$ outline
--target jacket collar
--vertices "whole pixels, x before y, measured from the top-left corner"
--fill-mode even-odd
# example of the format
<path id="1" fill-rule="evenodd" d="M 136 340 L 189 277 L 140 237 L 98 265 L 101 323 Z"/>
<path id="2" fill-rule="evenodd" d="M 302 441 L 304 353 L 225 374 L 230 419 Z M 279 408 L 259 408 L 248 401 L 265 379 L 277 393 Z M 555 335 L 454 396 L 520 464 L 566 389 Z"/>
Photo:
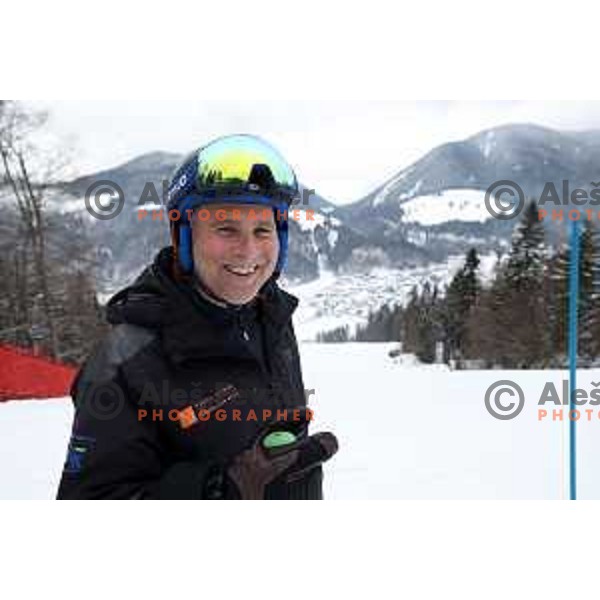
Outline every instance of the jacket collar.
<path id="1" fill-rule="evenodd" d="M 122 290 L 109 301 L 107 316 L 111 323 L 127 322 L 159 330 L 164 349 L 173 362 L 180 363 L 197 357 L 254 358 L 247 345 L 243 343 L 240 333 L 244 327 L 262 322 L 266 345 L 271 352 L 276 349 L 284 327 L 290 320 L 298 304 L 297 298 L 279 288 L 274 279 L 269 280 L 261 290 L 255 302 L 238 307 L 220 306 L 204 297 L 188 282 L 175 281 L 171 268 L 173 256 L 171 248 L 164 248 L 158 254 L 153 264 L 143 272 L 133 285 Z"/>

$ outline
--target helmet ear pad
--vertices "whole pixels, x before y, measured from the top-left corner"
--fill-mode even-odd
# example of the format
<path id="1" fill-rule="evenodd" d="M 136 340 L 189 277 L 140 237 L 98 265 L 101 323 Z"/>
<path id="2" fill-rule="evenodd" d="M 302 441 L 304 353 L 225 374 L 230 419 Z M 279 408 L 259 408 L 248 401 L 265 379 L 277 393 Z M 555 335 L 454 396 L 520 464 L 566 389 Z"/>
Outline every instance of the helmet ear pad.
<path id="1" fill-rule="evenodd" d="M 279 243 L 279 253 L 277 263 L 275 269 L 276 276 L 279 276 L 285 267 L 287 261 L 288 247 L 288 231 L 289 231 L 287 219 L 283 218 L 278 218 L 278 213 L 282 214 L 278 209 L 274 209 L 274 213 Z"/>
<path id="2" fill-rule="evenodd" d="M 193 261 L 192 238 L 191 225 L 187 222 L 182 222 L 179 227 L 179 244 L 178 253 L 180 265 L 185 273 L 191 273 L 193 269 Z"/>
<path id="3" fill-rule="evenodd" d="M 193 253 L 192 230 L 192 224 L 183 215 L 182 210 L 182 217 L 178 224 L 178 243 L 177 254 L 182 271 L 187 274 L 191 274 L 194 268 Z M 276 276 L 279 276 L 283 270 L 287 261 L 289 230 L 287 219 L 282 216 L 287 212 L 287 206 L 280 206 L 273 209 L 279 244 L 279 251 L 277 263 L 275 269 Z"/>

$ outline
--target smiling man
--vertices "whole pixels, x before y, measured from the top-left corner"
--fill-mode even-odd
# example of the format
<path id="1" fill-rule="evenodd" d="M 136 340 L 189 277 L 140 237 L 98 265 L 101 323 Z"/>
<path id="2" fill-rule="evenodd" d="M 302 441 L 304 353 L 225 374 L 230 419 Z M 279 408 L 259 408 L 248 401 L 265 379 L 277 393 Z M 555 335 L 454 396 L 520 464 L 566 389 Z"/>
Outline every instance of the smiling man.
<path id="1" fill-rule="evenodd" d="M 287 258 L 288 224 L 283 216 L 299 191 L 293 170 L 273 147 L 255 136 L 237 135 L 217 139 L 189 155 L 174 175 L 168 193 L 168 211 L 181 217 L 170 220 L 172 241 L 132 285 L 117 293 L 108 304 L 107 317 L 113 328 L 83 366 L 71 390 L 76 410 L 68 453 L 58 493 L 58 498 L 173 499 L 322 499 L 322 464 L 337 452 L 337 440 L 331 432 L 308 435 L 310 412 L 306 410 L 306 398 L 292 318 L 298 300 L 276 285 Z M 169 419 L 153 418 L 167 412 Z M 258 420 L 251 415 L 270 415 Z"/>
<path id="2" fill-rule="evenodd" d="M 246 304 L 254 299 L 259 291 L 274 273 L 280 249 L 274 211 L 267 209 L 257 210 L 251 205 L 226 205 L 221 204 L 196 212 L 192 220 L 193 255 L 198 281 L 209 293 L 231 304 L 238 305 Z"/>

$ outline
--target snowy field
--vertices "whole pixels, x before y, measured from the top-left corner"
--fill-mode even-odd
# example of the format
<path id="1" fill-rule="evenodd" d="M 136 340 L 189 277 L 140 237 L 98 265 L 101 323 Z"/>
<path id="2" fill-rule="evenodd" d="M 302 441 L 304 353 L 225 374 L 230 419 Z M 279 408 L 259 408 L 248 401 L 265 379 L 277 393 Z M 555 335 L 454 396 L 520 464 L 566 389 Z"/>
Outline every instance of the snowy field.
<path id="1" fill-rule="evenodd" d="M 316 389 L 310 403 L 315 412 L 315 429 L 332 429 L 340 440 L 340 453 L 326 465 L 326 497 L 336 499 L 478 499 L 482 498 L 515 499 L 561 499 L 565 485 L 564 457 L 565 443 L 565 424 L 537 420 L 537 402 L 546 381 L 555 381 L 558 390 L 567 373 L 559 371 L 486 371 L 452 372 L 442 365 L 420 366 L 408 355 L 392 360 L 386 355 L 392 344 L 325 344 L 305 343 L 301 346 L 306 387 Z M 63 464 L 72 418 L 71 401 L 67 399 L 0 403 L 0 499 L 49 499 L 54 497 Z M 585 407 L 594 410 L 594 420 L 577 423 L 578 469 L 578 495 L 584 499 L 600 499 L 600 424 L 597 407 Z M 525 392 L 526 401 L 524 411 L 512 421 L 499 421 L 485 410 L 484 398 L 487 387 L 499 379 L 510 379 L 519 384 Z M 600 370 L 584 370 L 578 376 L 578 387 L 591 390 L 593 381 L 600 381 Z"/>

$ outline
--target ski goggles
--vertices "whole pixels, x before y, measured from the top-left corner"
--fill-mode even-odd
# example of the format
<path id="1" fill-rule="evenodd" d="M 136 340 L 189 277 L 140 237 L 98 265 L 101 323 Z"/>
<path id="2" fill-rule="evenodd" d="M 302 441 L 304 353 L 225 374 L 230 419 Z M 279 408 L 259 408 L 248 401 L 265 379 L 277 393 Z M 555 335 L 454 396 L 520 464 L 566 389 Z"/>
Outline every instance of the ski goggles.
<path id="1" fill-rule="evenodd" d="M 168 191 L 169 207 L 175 207 L 185 198 L 187 205 L 193 198 L 206 202 L 235 202 L 270 203 L 274 205 L 291 204 L 298 195 L 298 184 L 293 170 L 279 152 L 269 144 L 256 136 L 239 134 L 220 138 L 194 152 L 174 176 Z"/>

